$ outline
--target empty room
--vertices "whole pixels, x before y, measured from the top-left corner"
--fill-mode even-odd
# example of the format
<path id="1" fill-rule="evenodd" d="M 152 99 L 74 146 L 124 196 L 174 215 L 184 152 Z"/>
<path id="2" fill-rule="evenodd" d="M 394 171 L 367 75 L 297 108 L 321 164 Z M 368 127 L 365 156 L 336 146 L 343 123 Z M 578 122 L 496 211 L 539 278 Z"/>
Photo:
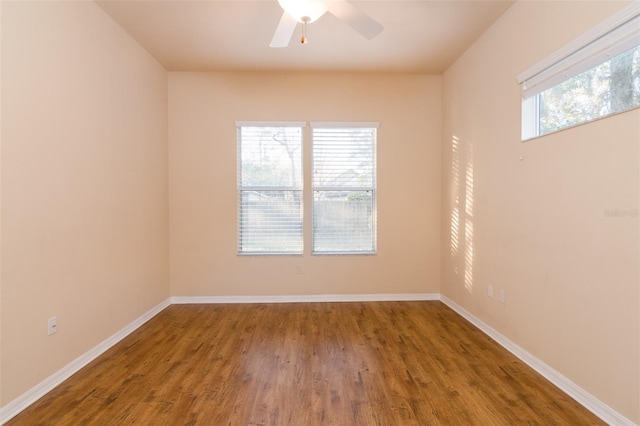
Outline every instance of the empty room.
<path id="1" fill-rule="evenodd" d="M 44 1 L 0 0 L 0 424 L 13 425 L 601 425 L 640 425 L 640 1 L 592 0 L 116 0 Z"/>

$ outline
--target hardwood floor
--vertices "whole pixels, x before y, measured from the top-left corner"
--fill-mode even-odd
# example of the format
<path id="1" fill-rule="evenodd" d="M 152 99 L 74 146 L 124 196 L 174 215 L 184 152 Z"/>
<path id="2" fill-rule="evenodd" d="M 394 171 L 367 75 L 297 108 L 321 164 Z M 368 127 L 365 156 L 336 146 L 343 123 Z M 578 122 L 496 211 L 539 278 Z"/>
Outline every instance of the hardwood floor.
<path id="1" fill-rule="evenodd" d="M 605 424 L 440 302 L 370 302 L 366 303 L 313 303 L 226 305 L 172 305 L 135 332 L 13 419 L 6 425 L 109 425 L 130 424 L 153 425 L 447 425 L 585 425 Z"/>

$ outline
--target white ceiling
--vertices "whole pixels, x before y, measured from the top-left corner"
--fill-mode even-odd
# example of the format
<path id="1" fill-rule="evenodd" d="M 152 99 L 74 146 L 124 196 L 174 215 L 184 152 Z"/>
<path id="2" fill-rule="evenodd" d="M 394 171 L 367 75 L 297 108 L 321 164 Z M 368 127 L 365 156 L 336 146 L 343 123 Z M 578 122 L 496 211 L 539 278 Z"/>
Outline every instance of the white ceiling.
<path id="1" fill-rule="evenodd" d="M 384 31 L 372 40 L 367 40 L 343 22 L 328 13 L 308 26 L 309 44 L 299 44 L 300 24 L 287 48 L 270 48 L 269 44 L 283 12 L 276 0 L 97 0 L 99 5 L 140 44 L 150 52 L 168 71 L 208 71 L 223 70 L 246 71 L 329 71 L 406 72 L 440 74 L 459 57 L 515 0 L 376 0 L 350 0 L 355 6 L 384 26 Z"/>

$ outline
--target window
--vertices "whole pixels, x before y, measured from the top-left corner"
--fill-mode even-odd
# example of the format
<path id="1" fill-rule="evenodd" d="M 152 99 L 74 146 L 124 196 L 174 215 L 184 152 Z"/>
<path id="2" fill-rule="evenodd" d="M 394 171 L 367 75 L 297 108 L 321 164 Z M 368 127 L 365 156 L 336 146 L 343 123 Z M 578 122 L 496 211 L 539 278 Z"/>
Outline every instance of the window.
<path id="1" fill-rule="evenodd" d="M 303 201 L 305 188 L 303 182 L 303 133 L 306 123 L 237 122 L 238 154 L 237 158 L 238 224 L 237 252 L 243 255 L 289 254 L 296 255 L 303 254 Z M 376 145 L 377 123 L 312 123 L 312 148 L 311 191 L 308 195 L 312 202 L 312 254 L 372 254 L 376 252 Z"/>
<path id="2" fill-rule="evenodd" d="M 640 106 L 640 7 L 638 2 L 634 2 L 618 13 L 578 39 L 518 76 L 518 81 L 523 84 L 522 127 L 522 140 L 533 138 L 631 109 Z"/>
<path id="3" fill-rule="evenodd" d="M 303 254 L 302 166 L 302 133 L 305 123 L 237 123 L 238 153 L 238 245 L 237 249 L 239 254 Z"/>
<path id="4" fill-rule="evenodd" d="M 375 253 L 376 249 L 376 142 L 377 124 L 366 123 L 360 124 L 349 123 L 342 125 L 332 124 L 312 123 L 313 163 L 312 191 L 313 195 L 312 253 L 317 254 L 352 254 Z"/>

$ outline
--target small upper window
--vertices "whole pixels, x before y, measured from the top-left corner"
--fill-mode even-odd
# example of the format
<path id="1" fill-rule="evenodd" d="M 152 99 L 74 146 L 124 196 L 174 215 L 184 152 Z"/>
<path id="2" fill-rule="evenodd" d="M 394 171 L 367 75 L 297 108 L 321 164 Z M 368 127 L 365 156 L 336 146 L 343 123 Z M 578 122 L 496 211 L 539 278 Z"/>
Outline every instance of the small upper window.
<path id="1" fill-rule="evenodd" d="M 579 39 L 523 73 L 517 78 L 523 85 L 522 126 L 522 140 L 530 139 L 635 108 L 640 107 L 640 8 L 636 1 Z"/>

